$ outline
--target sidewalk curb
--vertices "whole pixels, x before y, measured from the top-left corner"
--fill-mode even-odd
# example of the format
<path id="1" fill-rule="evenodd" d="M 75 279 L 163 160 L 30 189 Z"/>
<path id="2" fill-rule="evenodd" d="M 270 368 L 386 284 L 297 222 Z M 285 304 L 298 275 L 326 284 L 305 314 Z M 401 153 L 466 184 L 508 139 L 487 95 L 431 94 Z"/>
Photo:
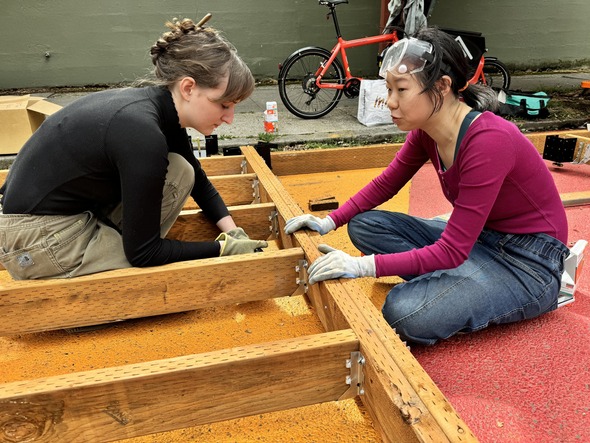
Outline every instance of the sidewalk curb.
<path id="1" fill-rule="evenodd" d="M 351 132 L 348 136 L 341 133 L 321 133 L 298 135 L 278 135 L 274 142 L 281 148 L 300 144 L 317 143 L 334 144 L 340 142 L 358 142 L 359 145 L 366 144 L 376 144 L 385 143 L 397 136 L 405 133 L 394 130 L 392 131 L 377 130 L 372 134 L 363 134 Z M 558 131 L 572 129 L 584 129 L 590 121 L 590 117 L 586 119 L 583 118 L 563 120 L 523 121 L 513 122 L 523 133 L 536 132 Z M 254 147 L 259 140 L 255 137 L 243 137 L 237 138 L 223 139 L 219 140 L 219 149 L 221 154 L 222 148 L 232 148 L 249 145 Z"/>

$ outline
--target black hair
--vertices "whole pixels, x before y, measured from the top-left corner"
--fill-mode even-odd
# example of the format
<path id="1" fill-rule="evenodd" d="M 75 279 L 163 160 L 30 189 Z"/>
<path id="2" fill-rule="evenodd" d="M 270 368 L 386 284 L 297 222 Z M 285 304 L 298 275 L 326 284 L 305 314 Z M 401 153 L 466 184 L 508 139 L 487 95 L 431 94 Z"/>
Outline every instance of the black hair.
<path id="1" fill-rule="evenodd" d="M 443 97 L 437 82 L 444 75 L 448 75 L 452 79 L 451 89 L 454 95 L 463 97 L 465 103 L 474 109 L 480 111 L 488 110 L 493 111 L 497 110 L 498 104 L 496 93 L 490 87 L 480 84 L 472 84 L 468 82 L 473 73 L 460 45 L 454 40 L 452 36 L 435 27 L 427 27 L 417 31 L 415 38 L 431 43 L 433 47 L 434 58 L 431 63 L 427 63 L 423 71 L 415 74 L 418 80 L 423 86 L 423 92 L 430 96 L 435 106 L 433 112 L 437 112 L 442 106 Z"/>

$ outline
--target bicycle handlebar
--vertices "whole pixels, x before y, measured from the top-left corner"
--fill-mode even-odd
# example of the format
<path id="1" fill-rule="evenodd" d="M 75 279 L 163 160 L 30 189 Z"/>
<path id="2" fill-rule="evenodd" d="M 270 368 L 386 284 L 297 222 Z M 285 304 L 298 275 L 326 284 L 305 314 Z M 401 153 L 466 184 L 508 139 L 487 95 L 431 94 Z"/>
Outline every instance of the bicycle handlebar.
<path id="1" fill-rule="evenodd" d="M 339 4 L 346 3 L 348 3 L 348 0 L 318 0 L 319 5 L 330 6 L 328 7 L 333 7 Z"/>

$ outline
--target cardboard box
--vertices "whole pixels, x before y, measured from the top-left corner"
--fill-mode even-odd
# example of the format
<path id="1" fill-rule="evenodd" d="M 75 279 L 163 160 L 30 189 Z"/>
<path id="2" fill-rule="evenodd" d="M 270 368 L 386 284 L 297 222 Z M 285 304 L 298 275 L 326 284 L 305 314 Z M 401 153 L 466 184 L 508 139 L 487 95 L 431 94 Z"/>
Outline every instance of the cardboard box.
<path id="1" fill-rule="evenodd" d="M 32 134 L 38 128 L 48 115 L 55 113 L 61 106 L 48 102 L 43 97 L 33 97 L 29 95 L 23 96 L 0 96 L 0 155 L 16 154 Z"/>

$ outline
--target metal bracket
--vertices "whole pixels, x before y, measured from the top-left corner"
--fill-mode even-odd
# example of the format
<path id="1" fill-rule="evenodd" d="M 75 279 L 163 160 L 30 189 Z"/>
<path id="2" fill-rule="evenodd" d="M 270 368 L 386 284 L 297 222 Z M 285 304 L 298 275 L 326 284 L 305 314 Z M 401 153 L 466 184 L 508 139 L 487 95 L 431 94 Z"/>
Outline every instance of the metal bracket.
<path id="1" fill-rule="evenodd" d="M 254 179 L 252 183 L 253 193 L 253 203 L 258 204 L 261 202 L 260 199 L 260 194 L 259 181 L 258 179 Z"/>
<path id="2" fill-rule="evenodd" d="M 359 395 L 364 395 L 365 392 L 364 387 L 364 376 L 363 367 L 365 363 L 365 359 L 359 351 L 351 352 L 351 358 L 346 360 L 346 367 L 350 369 L 350 375 L 346 375 L 346 384 L 350 386 L 348 390 L 339 398 L 340 400 L 349 398 L 353 398 Z"/>
<path id="3" fill-rule="evenodd" d="M 298 287 L 292 295 L 292 296 L 297 295 L 303 295 L 307 293 L 308 289 L 307 281 L 306 277 L 307 261 L 304 259 L 300 259 L 294 270 L 300 275 L 296 279 L 296 283 Z"/>
<path id="4" fill-rule="evenodd" d="M 579 148 L 576 157 L 573 162 L 575 164 L 580 164 L 587 163 L 590 159 L 590 142 L 586 143 L 585 143 L 581 141 L 579 143 Z"/>
<path id="5" fill-rule="evenodd" d="M 273 210 L 269 216 L 270 227 L 269 227 L 271 234 L 275 238 L 279 238 L 279 226 L 278 215 L 278 211 L 274 210 Z"/>
<path id="6" fill-rule="evenodd" d="M 566 162 L 574 162 L 574 154 L 577 138 L 562 138 L 558 135 L 548 135 L 546 138 L 542 158 L 546 160 L 553 161 L 553 164 L 561 167 Z"/>
<path id="7" fill-rule="evenodd" d="M 247 172 L 247 166 L 248 164 L 246 160 L 242 160 L 241 165 L 241 174 L 246 174 Z"/>

